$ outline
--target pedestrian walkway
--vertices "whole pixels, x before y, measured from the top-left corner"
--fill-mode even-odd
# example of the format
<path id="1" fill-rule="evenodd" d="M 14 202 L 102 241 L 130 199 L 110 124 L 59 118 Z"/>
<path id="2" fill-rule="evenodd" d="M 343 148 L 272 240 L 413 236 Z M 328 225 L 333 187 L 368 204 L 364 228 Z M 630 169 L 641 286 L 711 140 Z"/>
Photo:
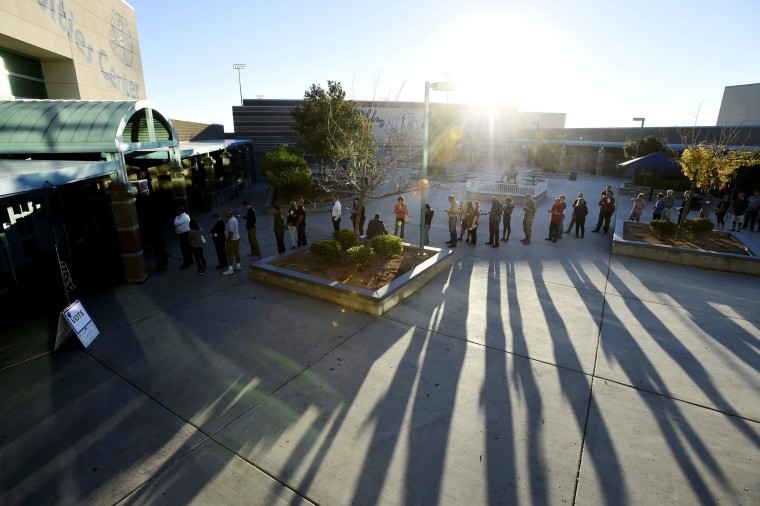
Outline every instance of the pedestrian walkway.
<path id="1" fill-rule="evenodd" d="M 179 244 L 168 239 L 171 266 L 142 285 L 118 287 L 83 301 L 102 333 L 86 351 L 72 340 L 53 354 L 46 328 L 19 315 L 9 315 L 0 362 L 0 456 L 1 504 L 453 504 L 760 504 L 760 316 L 756 278 L 611 255 L 612 233 L 520 245 L 522 212 L 516 207 L 511 240 L 494 249 L 480 244 L 457 246 L 454 267 L 379 318 L 250 281 L 245 274 L 196 276 L 191 270 L 180 270 Z M 607 183 L 619 187 L 619 181 L 581 174 L 577 181 L 553 180 L 535 218 L 534 239 L 549 231 L 549 202 L 562 193 L 571 201 L 582 190 L 590 200 L 589 226 L 596 221 L 595 199 Z M 229 206 L 241 210 L 243 199 L 253 201 L 257 214 L 257 235 L 264 257 L 276 251 L 270 216 L 264 213 L 265 186 L 242 192 Z M 463 200 L 464 184 L 431 189 L 428 200 L 436 211 L 430 245 L 442 245 L 448 238 L 444 209 L 449 192 Z M 307 210 L 307 239 L 328 238 L 332 229 L 328 209 Z M 390 223 L 394 198 L 367 203 L 367 217 L 377 212 Z M 418 216 L 406 229 L 406 241 L 416 242 Z M 410 210 L 420 209 L 419 195 L 405 195 Z M 212 212 L 196 217 L 207 232 Z M 249 253 L 245 236 L 240 251 Z"/>

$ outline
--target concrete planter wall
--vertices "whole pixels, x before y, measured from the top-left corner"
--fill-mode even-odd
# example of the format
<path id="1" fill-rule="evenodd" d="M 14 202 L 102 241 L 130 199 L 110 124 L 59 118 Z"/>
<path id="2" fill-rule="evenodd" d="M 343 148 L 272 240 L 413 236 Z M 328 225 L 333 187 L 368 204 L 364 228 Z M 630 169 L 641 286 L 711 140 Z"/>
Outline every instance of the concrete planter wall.
<path id="1" fill-rule="evenodd" d="M 633 257 L 681 265 L 697 267 L 719 271 L 760 276 L 760 258 L 755 251 L 755 256 L 749 256 L 690 249 L 666 245 L 659 245 L 627 240 L 623 239 L 624 221 L 618 220 L 612 246 L 613 254 Z M 733 236 L 744 244 L 752 252 L 752 248 L 741 241 L 740 237 Z"/>
<path id="2" fill-rule="evenodd" d="M 440 273 L 451 268 L 453 264 L 453 256 L 450 250 L 426 247 L 426 251 L 435 253 L 432 257 L 412 270 L 397 278 L 387 285 L 376 291 L 367 290 L 274 266 L 266 262 L 300 252 L 299 250 L 268 258 L 251 265 L 250 277 L 253 280 L 291 290 L 311 297 L 375 315 L 381 315 L 412 294 Z M 406 243 L 405 247 L 415 247 Z"/>

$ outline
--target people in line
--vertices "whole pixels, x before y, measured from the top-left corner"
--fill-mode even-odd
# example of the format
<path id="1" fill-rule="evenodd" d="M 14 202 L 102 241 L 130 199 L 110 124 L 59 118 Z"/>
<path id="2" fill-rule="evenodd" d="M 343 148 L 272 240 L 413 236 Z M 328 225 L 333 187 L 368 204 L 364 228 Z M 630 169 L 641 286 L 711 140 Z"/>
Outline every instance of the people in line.
<path id="1" fill-rule="evenodd" d="M 537 208 L 536 202 L 531 194 L 526 194 L 523 206 L 523 210 L 524 214 L 523 219 L 523 226 L 525 237 L 520 241 L 525 245 L 529 245 L 532 233 L 532 226 L 535 216 Z"/>
<path id="2" fill-rule="evenodd" d="M 297 202 L 296 218 L 297 238 L 297 247 L 305 246 L 307 244 L 306 233 L 306 215 L 304 207 L 304 199 L 300 198 Z"/>
<path id="3" fill-rule="evenodd" d="M 386 235 L 388 233 L 383 221 L 381 219 L 379 214 L 375 214 L 373 219 L 369 221 L 367 225 L 367 229 L 366 238 L 371 239 L 378 235 Z"/>
<path id="4" fill-rule="evenodd" d="M 206 260 L 202 250 L 205 243 L 205 239 L 202 234 L 202 230 L 195 219 L 191 219 L 189 223 L 189 232 L 188 239 L 197 268 L 196 275 L 201 275 L 205 274 L 206 268 Z"/>
<path id="5" fill-rule="evenodd" d="M 174 222 L 175 231 L 178 237 L 183 262 L 180 267 L 180 269 L 185 269 L 192 265 L 193 265 L 192 250 L 189 243 L 189 225 L 191 219 L 183 207 L 177 207 Z"/>
<path id="6" fill-rule="evenodd" d="M 248 201 L 244 201 L 243 206 L 246 211 L 246 215 L 237 217 L 246 219 L 246 230 L 251 250 L 248 255 L 256 260 L 260 259 L 261 255 L 259 246 L 256 235 L 256 214 L 251 203 Z"/>
<path id="7" fill-rule="evenodd" d="M 575 237 L 578 238 L 580 233 L 580 238 L 584 238 L 585 232 L 585 223 L 588 212 L 587 204 L 581 193 L 574 203 L 573 206 L 573 217 L 570 222 L 575 224 Z"/>
<path id="8" fill-rule="evenodd" d="M 394 235 L 398 236 L 402 239 L 404 239 L 404 229 L 408 213 L 408 208 L 404 200 L 404 196 L 398 196 L 397 202 L 394 206 L 395 222 Z"/>
<path id="9" fill-rule="evenodd" d="M 461 208 L 459 202 L 455 199 L 454 195 L 448 195 L 449 208 L 447 209 L 448 221 L 448 226 L 450 234 L 450 241 L 446 243 L 449 247 L 454 248 L 457 244 L 457 239 L 456 230 L 457 220 L 460 214 Z"/>
<path id="10" fill-rule="evenodd" d="M 477 242 L 477 233 L 479 222 L 480 212 L 479 201 L 473 200 L 471 204 L 471 211 L 470 209 L 471 216 L 469 220 L 468 219 L 470 225 L 467 232 L 467 238 L 465 242 L 475 246 Z"/>
<path id="11" fill-rule="evenodd" d="M 291 201 L 289 204 L 289 209 L 286 218 L 286 223 L 289 233 L 291 240 L 291 249 L 296 249 L 298 240 L 297 237 L 297 205 L 295 201 Z"/>
<path id="12" fill-rule="evenodd" d="M 731 231 L 740 231 L 743 223 L 743 218 L 748 206 L 748 202 L 745 198 L 745 194 L 740 192 L 737 196 L 737 200 L 733 204 L 733 211 L 732 226 Z"/>
<path id="13" fill-rule="evenodd" d="M 359 232 L 359 236 L 364 235 L 365 215 L 365 208 L 363 204 L 361 207 L 361 211 L 359 214 L 359 198 L 354 198 L 351 210 L 350 220 L 353 228 L 356 229 L 357 225 L 356 220 L 358 214 L 359 221 L 358 226 Z"/>
<path id="14" fill-rule="evenodd" d="M 747 208 L 744 217 L 743 228 L 751 231 L 754 229 L 758 216 L 760 213 L 760 190 L 754 190 L 753 195 L 747 198 Z M 760 222 L 758 225 L 758 229 L 760 232 Z"/>
<path id="15" fill-rule="evenodd" d="M 472 216 L 472 201 L 468 201 L 460 206 L 460 234 L 457 241 L 462 241 L 466 234 L 469 229 Z"/>
<path id="16" fill-rule="evenodd" d="M 342 208 L 339 198 L 336 194 L 332 196 L 333 206 L 331 212 L 332 226 L 333 224 L 334 231 L 339 231 L 340 227 Z"/>
<path id="17" fill-rule="evenodd" d="M 675 192 L 670 188 L 666 193 L 666 194 L 663 198 L 664 209 L 663 210 L 661 219 L 668 221 L 670 221 L 671 217 L 672 210 L 675 204 L 675 198 L 673 194 Z"/>
<path id="18" fill-rule="evenodd" d="M 505 205 L 503 207 L 503 233 L 502 237 L 501 242 L 508 242 L 509 238 L 511 234 L 511 218 L 512 212 L 514 208 L 513 199 L 510 197 L 506 197 L 505 201 Z"/>
<path id="19" fill-rule="evenodd" d="M 562 239 L 564 229 L 565 211 L 567 207 L 566 200 L 566 195 L 560 195 L 559 197 L 561 210 L 562 214 L 559 228 L 557 232 L 557 239 Z"/>
<path id="20" fill-rule="evenodd" d="M 503 206 L 499 200 L 495 196 L 491 196 L 491 208 L 488 213 L 489 217 L 489 240 L 484 244 L 490 245 L 495 248 L 499 248 L 499 226 L 503 216 Z"/>
<path id="21" fill-rule="evenodd" d="M 677 223 L 680 225 L 684 215 L 688 215 L 686 208 L 689 203 L 690 191 L 685 191 L 683 197 L 681 204 L 678 208 L 678 218 Z"/>
<path id="22" fill-rule="evenodd" d="M 637 197 L 632 198 L 633 206 L 631 212 L 629 216 L 629 221 L 639 222 L 642 214 L 646 206 L 646 202 L 643 193 L 639 193 Z"/>
<path id="23" fill-rule="evenodd" d="M 570 233 L 574 224 L 575 217 L 575 213 L 571 211 L 571 217 L 570 222 L 567 228 L 564 232 L 565 233 Z M 580 192 L 575 200 L 572 205 L 573 209 L 574 210 L 580 200 L 583 199 L 583 194 L 584 193 Z"/>
<path id="24" fill-rule="evenodd" d="M 652 221 L 659 220 L 663 220 L 663 215 L 665 208 L 665 203 L 664 199 L 665 195 L 661 192 L 657 194 L 657 199 L 655 203 L 652 207 L 653 212 Z"/>
<path id="25" fill-rule="evenodd" d="M 601 203 L 600 206 L 600 211 L 597 222 L 596 227 L 595 227 L 597 231 L 601 228 L 603 221 L 603 215 L 601 211 Z M 611 185 L 607 185 L 605 189 L 601 192 L 600 199 L 606 198 L 605 197 L 607 193 L 607 192 L 612 191 L 612 187 Z"/>
<path id="26" fill-rule="evenodd" d="M 226 242 L 225 246 L 227 253 L 228 270 L 224 271 L 222 275 L 229 275 L 242 270 L 240 252 L 239 248 L 240 238 L 238 222 L 231 207 L 225 210 L 225 216 L 227 219 L 225 230 L 226 234 Z"/>
<path id="27" fill-rule="evenodd" d="M 214 213 L 212 216 L 214 224 L 210 231 L 214 245 L 218 263 L 215 269 L 222 269 L 227 267 L 227 253 L 225 247 L 226 239 L 225 228 L 225 224 L 218 213 Z"/>
<path id="28" fill-rule="evenodd" d="M 721 230 L 725 230 L 725 217 L 728 212 L 731 208 L 732 204 L 730 201 L 730 197 L 727 192 L 723 197 L 723 198 L 718 204 L 716 210 L 716 215 L 717 227 Z"/>
<path id="29" fill-rule="evenodd" d="M 435 211 L 431 207 L 429 203 L 425 203 L 424 226 L 424 244 L 429 244 L 429 233 L 432 225 L 432 221 L 434 216 Z"/>
<path id="30" fill-rule="evenodd" d="M 615 211 L 615 199 L 612 190 L 607 190 L 599 200 L 599 205 L 600 209 L 599 213 L 599 217 L 596 228 L 591 232 L 599 232 L 601 226 L 603 221 L 603 231 L 605 235 L 608 232 L 610 225 L 611 218 Z"/>
<path id="31" fill-rule="evenodd" d="M 562 204 L 559 197 L 555 198 L 552 207 L 548 211 L 550 215 L 549 235 L 545 239 L 553 242 L 557 241 L 562 221 L 563 213 Z"/>
<path id="32" fill-rule="evenodd" d="M 285 251 L 284 235 L 285 229 L 285 222 L 281 214 L 280 208 L 277 204 L 272 206 L 273 222 L 273 231 L 275 235 L 276 244 L 277 244 L 278 253 L 284 253 Z"/>

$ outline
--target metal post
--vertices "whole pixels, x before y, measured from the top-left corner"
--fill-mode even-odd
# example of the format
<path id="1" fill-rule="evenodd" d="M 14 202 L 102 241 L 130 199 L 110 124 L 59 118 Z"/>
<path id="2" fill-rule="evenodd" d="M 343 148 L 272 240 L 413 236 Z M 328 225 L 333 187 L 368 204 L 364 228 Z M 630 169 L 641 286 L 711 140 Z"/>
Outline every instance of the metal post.
<path id="1" fill-rule="evenodd" d="M 636 117 L 638 118 L 633 118 L 632 121 L 641 121 L 639 136 L 636 149 L 636 153 L 635 158 L 639 158 L 639 152 L 640 144 L 642 140 L 643 130 L 645 119 L 646 118 L 640 117 L 642 118 Z"/>
<path id="2" fill-rule="evenodd" d="M 429 98 L 430 82 L 425 82 L 424 106 L 423 121 L 423 156 L 422 165 L 421 188 L 420 217 L 420 224 L 419 255 L 424 257 L 424 242 L 426 190 L 428 163 L 429 141 Z"/>
<path id="3" fill-rule="evenodd" d="M 240 101 L 240 105 L 243 106 L 242 91 L 241 78 L 240 74 L 240 70 L 246 68 L 246 64 L 233 64 L 233 69 L 236 69 L 238 73 L 239 81 Z"/>

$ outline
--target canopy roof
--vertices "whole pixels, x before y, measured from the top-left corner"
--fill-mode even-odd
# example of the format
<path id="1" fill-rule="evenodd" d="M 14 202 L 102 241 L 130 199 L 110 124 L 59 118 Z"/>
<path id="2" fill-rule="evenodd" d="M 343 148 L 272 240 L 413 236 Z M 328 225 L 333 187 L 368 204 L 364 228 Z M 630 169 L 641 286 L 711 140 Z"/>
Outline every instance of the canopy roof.
<path id="1" fill-rule="evenodd" d="M 670 156 L 663 152 L 656 152 L 648 155 L 624 162 L 619 164 L 619 168 L 633 170 L 647 168 L 656 168 L 681 169 L 681 165 Z"/>
<path id="2" fill-rule="evenodd" d="M 118 172 L 121 164 L 117 161 L 76 161 L 54 160 L 6 160 L 0 159 L 0 197 L 22 193 L 52 187 Z"/>
<path id="3" fill-rule="evenodd" d="M 148 149 L 167 148 L 179 145 L 178 136 L 170 121 L 149 101 L 90 101 L 68 100 L 15 100 L 11 101 L 0 101 L 0 154 L 77 153 L 114 153 Z"/>

